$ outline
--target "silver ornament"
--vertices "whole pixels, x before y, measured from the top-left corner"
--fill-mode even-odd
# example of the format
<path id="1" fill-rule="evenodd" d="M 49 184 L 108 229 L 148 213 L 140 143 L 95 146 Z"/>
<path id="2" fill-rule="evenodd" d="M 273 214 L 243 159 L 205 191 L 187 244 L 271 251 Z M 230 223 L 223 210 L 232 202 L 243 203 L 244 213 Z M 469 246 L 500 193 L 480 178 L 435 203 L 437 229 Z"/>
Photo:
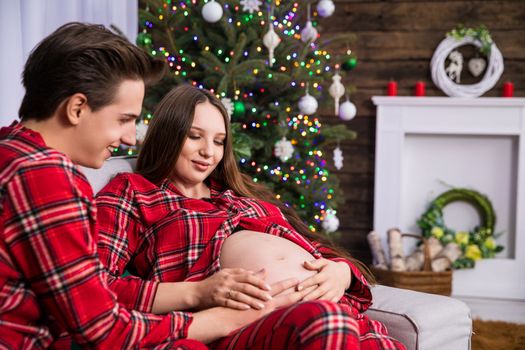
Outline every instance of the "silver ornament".
<path id="1" fill-rule="evenodd" d="M 309 19 L 306 23 L 305 27 L 301 30 L 301 40 L 306 43 L 315 41 L 317 39 L 318 33 L 318 32 L 315 27 L 313 27 L 312 23 Z"/>
<path id="2" fill-rule="evenodd" d="M 211 0 L 202 7 L 202 16 L 204 20 L 210 23 L 214 23 L 218 22 L 221 18 L 223 14 L 223 9 L 221 5 L 213 0 Z"/>
<path id="3" fill-rule="evenodd" d="M 322 223 L 322 227 L 325 231 L 329 233 L 337 231 L 339 227 L 340 222 L 336 215 L 336 211 L 331 209 L 327 209 L 325 213 L 324 218 Z"/>
<path id="4" fill-rule="evenodd" d="M 298 106 L 300 110 L 301 113 L 305 115 L 310 115 L 314 114 L 317 110 L 318 106 L 318 103 L 316 99 L 307 92 L 305 96 L 301 97 L 299 101 Z"/>
<path id="5" fill-rule="evenodd" d="M 347 100 L 341 104 L 339 109 L 339 113 L 338 115 L 342 120 L 347 121 L 353 119 L 356 115 L 356 111 L 357 113 L 356 107 L 351 101 Z"/>
<path id="6" fill-rule="evenodd" d="M 283 162 L 285 162 L 290 158 L 292 157 L 294 150 L 294 148 L 291 142 L 284 137 L 282 137 L 282 139 L 276 142 L 274 146 L 274 155 L 278 158 Z"/>
<path id="7" fill-rule="evenodd" d="M 259 0 L 241 0 L 240 3 L 243 7 L 243 9 L 241 10 L 249 12 L 251 14 L 254 12 L 260 11 L 261 1 Z"/>
<path id="8" fill-rule="evenodd" d="M 341 76 L 337 72 L 332 78 L 333 82 L 329 88 L 329 92 L 332 97 L 334 98 L 335 102 L 335 115 L 339 115 L 339 102 L 340 98 L 344 95 L 345 91 L 345 87 L 344 86 L 341 82 Z"/>
<path id="9" fill-rule="evenodd" d="M 332 0 L 320 0 L 317 5 L 317 11 L 320 17 L 327 17 L 331 16 L 334 12 L 335 10 L 335 6 Z"/>
<path id="10" fill-rule="evenodd" d="M 338 147 L 334 149 L 333 156 L 334 166 L 335 166 L 337 170 L 339 170 L 343 168 L 343 159 L 344 161 L 343 153 L 339 146 Z"/>
<path id="11" fill-rule="evenodd" d="M 234 108 L 234 106 L 233 102 L 230 98 L 224 97 L 220 100 L 227 112 L 230 120 L 231 120 L 231 116 L 233 112 Z"/>
<path id="12" fill-rule="evenodd" d="M 277 33 L 275 32 L 274 27 L 272 22 L 270 21 L 269 31 L 264 35 L 263 40 L 263 44 L 268 48 L 269 52 L 269 64 L 270 68 L 273 64 L 274 52 L 275 49 L 279 44 L 281 40 Z"/>

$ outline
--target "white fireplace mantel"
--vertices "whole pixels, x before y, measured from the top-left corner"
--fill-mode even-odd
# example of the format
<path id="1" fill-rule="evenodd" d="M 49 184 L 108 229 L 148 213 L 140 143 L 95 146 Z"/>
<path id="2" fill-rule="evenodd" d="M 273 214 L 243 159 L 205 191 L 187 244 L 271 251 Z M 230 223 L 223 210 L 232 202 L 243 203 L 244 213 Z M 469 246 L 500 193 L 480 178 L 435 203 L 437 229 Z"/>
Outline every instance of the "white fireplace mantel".
<path id="1" fill-rule="evenodd" d="M 386 249 L 386 231 L 390 228 L 397 227 L 406 232 L 420 232 L 415 222 L 425 210 L 432 199 L 452 186 L 470 188 L 485 194 L 491 199 L 497 215 L 496 233 L 502 233 L 496 241 L 506 249 L 495 258 L 478 261 L 474 269 L 454 271 L 452 295 L 525 300 L 525 98 L 477 98 L 473 99 L 442 97 L 393 97 L 377 96 L 372 98 L 377 108 L 374 216 L 374 228 L 381 236 Z M 480 221 L 472 206 L 462 203 L 453 203 L 445 208 L 444 213 L 447 225 L 456 229 L 469 230 Z M 414 245 L 406 243 L 406 251 Z"/>

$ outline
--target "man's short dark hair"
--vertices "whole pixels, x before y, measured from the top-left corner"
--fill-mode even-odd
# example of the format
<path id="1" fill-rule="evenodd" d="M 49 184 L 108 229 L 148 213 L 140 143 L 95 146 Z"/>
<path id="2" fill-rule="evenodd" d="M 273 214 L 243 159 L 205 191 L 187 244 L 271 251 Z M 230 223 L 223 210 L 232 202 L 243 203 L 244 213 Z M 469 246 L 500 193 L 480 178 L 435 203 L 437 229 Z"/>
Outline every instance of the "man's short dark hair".
<path id="1" fill-rule="evenodd" d="M 143 80 L 146 85 L 156 82 L 162 77 L 166 68 L 164 62 L 155 60 L 144 51 L 129 42 L 125 37 L 115 34 L 101 25 L 74 23 L 65 24 L 40 42 L 30 55 L 25 65 L 23 76 L 23 82 L 26 92 L 19 110 L 19 117 L 25 120 L 29 119 L 44 120 L 50 117 L 64 100 L 76 93 L 84 93 L 87 97 L 87 102 L 91 109 L 95 111 L 111 103 L 115 96 L 119 85 L 125 80 Z"/>

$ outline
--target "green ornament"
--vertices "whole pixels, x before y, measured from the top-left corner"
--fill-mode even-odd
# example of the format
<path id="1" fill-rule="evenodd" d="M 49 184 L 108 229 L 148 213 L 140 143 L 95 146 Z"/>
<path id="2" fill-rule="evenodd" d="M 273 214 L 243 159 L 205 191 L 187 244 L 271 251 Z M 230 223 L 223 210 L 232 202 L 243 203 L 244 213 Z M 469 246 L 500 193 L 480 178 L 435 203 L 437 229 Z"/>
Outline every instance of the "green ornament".
<path id="1" fill-rule="evenodd" d="M 136 41 L 139 46 L 148 46 L 152 44 L 151 35 L 150 35 L 147 33 L 139 33 L 137 37 Z"/>
<path id="2" fill-rule="evenodd" d="M 357 58 L 353 56 L 348 58 L 343 62 L 342 67 L 344 70 L 349 71 L 353 70 L 356 67 L 357 63 Z"/>
<path id="3" fill-rule="evenodd" d="M 233 112 L 233 116 L 238 118 L 244 116 L 246 109 L 244 102 L 236 100 L 235 102 L 234 100 Z"/>

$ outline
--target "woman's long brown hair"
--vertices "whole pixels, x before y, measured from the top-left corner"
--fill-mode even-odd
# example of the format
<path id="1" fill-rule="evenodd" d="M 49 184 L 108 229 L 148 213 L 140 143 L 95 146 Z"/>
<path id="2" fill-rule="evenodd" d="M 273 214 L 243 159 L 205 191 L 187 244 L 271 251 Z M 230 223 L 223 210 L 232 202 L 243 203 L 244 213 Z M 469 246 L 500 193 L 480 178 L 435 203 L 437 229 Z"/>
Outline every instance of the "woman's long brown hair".
<path id="1" fill-rule="evenodd" d="M 375 280 L 366 265 L 349 255 L 345 250 L 336 246 L 323 235 L 309 230 L 307 226 L 293 209 L 286 206 L 273 195 L 265 186 L 256 183 L 247 175 L 242 173 L 234 156 L 230 123 L 228 115 L 222 103 L 209 91 L 189 85 L 182 85 L 173 89 L 162 99 L 153 113 L 154 117 L 150 124 L 143 144 L 138 157 L 136 171 L 152 182 L 157 184 L 167 178 L 171 178 L 175 169 L 175 165 L 193 122 L 195 108 L 197 104 L 208 102 L 219 110 L 224 120 L 226 131 L 226 137 L 224 141 L 224 157 L 210 176 L 214 179 L 240 196 L 259 199 L 277 205 L 294 229 L 309 240 L 319 242 L 333 252 L 324 254 L 327 258 L 342 257 L 348 259 L 362 272 L 370 283 L 374 284 Z"/>

